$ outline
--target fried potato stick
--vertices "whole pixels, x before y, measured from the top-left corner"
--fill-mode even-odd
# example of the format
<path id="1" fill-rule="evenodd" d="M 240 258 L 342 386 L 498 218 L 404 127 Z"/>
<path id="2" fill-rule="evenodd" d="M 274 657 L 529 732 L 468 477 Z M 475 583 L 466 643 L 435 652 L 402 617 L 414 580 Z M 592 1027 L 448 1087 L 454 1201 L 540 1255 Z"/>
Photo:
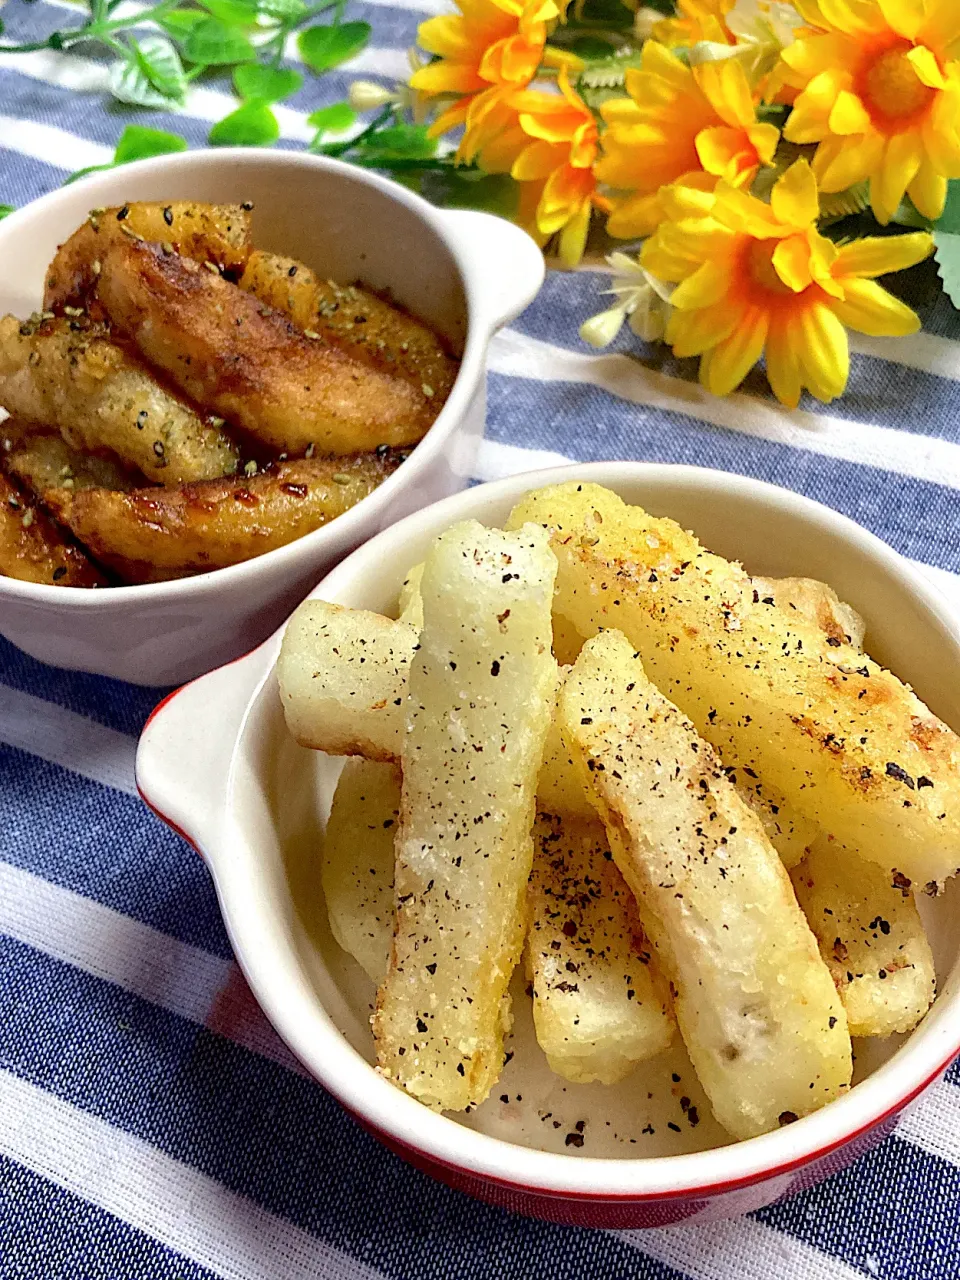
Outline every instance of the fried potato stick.
<path id="1" fill-rule="evenodd" d="M 791 875 L 795 890 L 820 946 L 820 950 L 843 1001 L 852 1036 L 882 1036 L 913 1030 L 927 1011 L 936 993 L 936 979 L 932 954 L 912 895 L 893 884 L 889 874 L 857 854 L 822 835 Z"/>
<path id="2" fill-rule="evenodd" d="M 108 450 L 158 484 L 171 484 L 222 476 L 236 470 L 239 452 L 220 426 L 199 416 L 194 409 L 162 387 L 148 370 L 95 327 L 63 319 L 21 322 L 9 315 L 0 320 L 0 405 L 24 423 L 57 428 L 76 449 L 96 451 Z"/>
<path id="3" fill-rule="evenodd" d="M 884 867 L 932 889 L 957 870 L 960 858 L 960 740 L 898 678 L 852 648 L 832 647 L 813 623 L 755 599 L 751 581 L 740 567 L 710 553 L 673 521 L 652 517 L 599 486 L 568 483 L 529 494 L 511 514 L 511 525 L 534 520 L 548 528 L 560 564 L 556 608 L 583 633 L 615 626 L 624 631 L 641 654 L 651 677 L 694 722 L 700 734 L 716 746 L 727 765 L 752 770 L 790 802 L 796 811 Z"/>
<path id="4" fill-rule="evenodd" d="M 379 445 L 412 445 L 421 439 L 437 414 L 432 400 L 406 380 L 363 365 L 343 352 L 299 332 L 288 319 L 219 275 L 158 246 L 127 239 L 110 245 L 104 257 L 98 294 L 112 323 L 132 340 L 149 363 L 166 374 L 190 399 L 279 451 L 302 452 L 313 446 L 321 453 L 349 454 L 373 450 Z"/>
<path id="5" fill-rule="evenodd" d="M 526 954 L 527 971 L 533 987 L 533 1010 L 537 1039 L 553 1071 L 574 1082 L 616 1083 L 630 1073 L 638 1063 L 662 1053 L 673 1037 L 674 1021 L 637 913 L 635 900 L 612 860 L 605 832 L 595 815 L 586 820 L 540 813 L 534 829 L 535 852 L 529 887 L 530 920 Z"/>
<path id="6" fill-rule="evenodd" d="M 374 983 L 381 984 L 387 972 L 396 920 L 394 897 L 394 844 L 399 816 L 402 780 L 398 766 L 353 758 L 345 763 L 338 781 L 324 837 L 321 877 L 331 930 L 338 944 L 359 963 Z"/>
<path id="7" fill-rule="evenodd" d="M 679 1028 L 718 1121 L 741 1140 L 765 1132 L 823 1106 L 849 1088 L 852 1072 L 851 1048 L 844 1010 L 781 862 L 759 823 L 724 775 L 716 755 L 691 724 L 647 679 L 641 660 L 623 634 L 611 629 L 588 641 L 561 690 L 559 715 L 608 835 L 616 863 L 635 896 L 643 923 L 670 984 Z"/>
<path id="8" fill-rule="evenodd" d="M 556 565 L 541 531 L 533 528 L 509 535 L 467 521 L 438 537 L 425 563 L 422 585 L 424 622 L 410 671 L 402 762 L 403 786 L 396 854 L 397 927 L 389 972 L 379 991 L 373 1024 L 380 1072 L 431 1107 L 458 1110 L 486 1098 L 504 1062 L 503 1035 L 509 1016 L 508 984 L 521 953 L 526 927 L 526 889 L 532 862 L 535 785 L 546 732 L 554 706 L 557 672 L 550 648 L 550 610 Z"/>

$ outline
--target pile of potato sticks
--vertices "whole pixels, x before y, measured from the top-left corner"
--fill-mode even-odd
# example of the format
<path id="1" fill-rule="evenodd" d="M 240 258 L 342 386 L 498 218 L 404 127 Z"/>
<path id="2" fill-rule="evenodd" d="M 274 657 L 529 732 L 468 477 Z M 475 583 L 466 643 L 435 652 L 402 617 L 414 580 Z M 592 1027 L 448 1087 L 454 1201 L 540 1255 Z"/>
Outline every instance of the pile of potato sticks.
<path id="1" fill-rule="evenodd" d="M 915 1028 L 935 996 L 935 972 L 913 892 L 934 893 L 957 869 L 960 828 L 960 740 L 901 682 L 862 652 L 863 622 L 825 585 L 805 580 L 763 581 L 704 549 L 693 535 L 595 485 L 570 482 L 531 493 L 513 510 L 505 532 L 468 521 L 442 534 L 404 583 L 397 620 L 312 599 L 299 606 L 285 633 L 278 671 L 286 722 L 298 743 L 349 759 L 341 774 L 325 836 L 323 884 L 333 935 L 379 986 L 373 1026 L 380 1072 L 433 1109 L 461 1110 L 486 1098 L 503 1066 L 511 976 L 525 951 L 538 1040 L 553 1070 L 570 1080 L 616 1082 L 680 1034 L 717 1119 L 735 1139 L 750 1138 L 815 1111 L 850 1088 L 853 1037 L 886 1036 Z"/>
<path id="2" fill-rule="evenodd" d="M 302 263 L 254 247 L 251 206 L 160 202 L 95 209 L 58 251 L 46 274 L 43 310 L 27 319 L 0 318 L 0 405 L 10 416 L 0 430 L 0 573 L 25 580 L 87 587 L 160 581 L 233 565 L 279 547 L 326 524 L 366 496 L 389 476 L 432 424 L 456 378 L 458 363 L 427 325 L 365 287 L 324 280 Z"/>

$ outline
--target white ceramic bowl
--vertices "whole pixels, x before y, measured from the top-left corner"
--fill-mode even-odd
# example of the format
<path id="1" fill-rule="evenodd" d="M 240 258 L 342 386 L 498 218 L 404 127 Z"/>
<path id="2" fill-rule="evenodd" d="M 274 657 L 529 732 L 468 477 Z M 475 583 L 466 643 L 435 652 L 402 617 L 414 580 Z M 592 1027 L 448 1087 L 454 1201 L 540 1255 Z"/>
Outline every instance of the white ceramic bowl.
<path id="1" fill-rule="evenodd" d="M 940 900 L 920 900 L 938 967 L 940 995 L 913 1035 L 858 1043 L 855 1088 L 819 1112 L 758 1139 L 727 1145 L 702 1106 L 700 1126 L 693 1130 L 680 1114 L 678 1094 L 697 1095 L 692 1073 L 679 1048 L 640 1068 L 621 1086 L 571 1086 L 553 1077 L 532 1038 L 523 998 L 517 1000 L 516 1053 L 493 1096 L 473 1114 L 456 1118 L 433 1114 L 374 1073 L 368 1020 L 373 987 L 329 935 L 315 861 L 340 762 L 295 746 L 285 731 L 274 671 L 280 632 L 253 654 L 188 686 L 162 704 L 145 730 L 138 752 L 137 777 L 144 800 L 200 850 L 211 868 L 237 958 L 268 1017 L 303 1063 L 360 1121 L 406 1158 L 460 1188 L 523 1212 L 581 1225 L 640 1226 L 727 1216 L 774 1202 L 846 1164 L 889 1131 L 903 1107 L 942 1072 L 960 1047 L 960 891 L 955 880 Z M 960 728 L 960 638 L 945 602 L 895 552 L 847 519 L 802 497 L 759 482 L 696 468 L 613 462 L 532 473 L 471 489 L 413 515 L 357 551 L 325 578 L 314 594 L 345 605 L 390 610 L 403 577 L 437 533 L 465 517 L 499 525 L 522 493 L 560 479 L 594 480 L 694 530 L 709 547 L 765 575 L 807 575 L 828 581 L 865 616 L 869 651 L 910 683 L 941 717 Z M 582 1155 L 563 1145 L 577 1118 L 587 1120 Z M 681 1120 L 679 1137 L 665 1126 Z M 657 1133 L 642 1134 L 648 1120 Z"/>
<path id="2" fill-rule="evenodd" d="M 430 431 L 409 458 L 380 488 L 330 525 L 255 560 L 181 581 L 92 591 L 26 583 L 0 577 L 0 632 L 33 656 L 50 663 L 152 685 L 180 682 L 246 651 L 269 635 L 322 574 L 348 551 L 406 514 L 466 485 L 485 419 L 485 357 L 491 333 L 519 313 L 538 292 L 544 273 L 543 257 L 529 236 L 501 218 L 472 211 L 440 211 L 396 183 L 338 161 L 292 152 L 237 149 L 176 154 L 101 173 L 44 197 L 0 223 L 0 312 L 27 316 L 41 305 L 44 272 L 56 249 L 94 208 L 138 200 L 254 201 L 254 235 L 258 247 L 299 257 L 324 275 L 344 281 L 361 280 L 392 295 L 463 351 L 461 370 L 451 394 Z"/>

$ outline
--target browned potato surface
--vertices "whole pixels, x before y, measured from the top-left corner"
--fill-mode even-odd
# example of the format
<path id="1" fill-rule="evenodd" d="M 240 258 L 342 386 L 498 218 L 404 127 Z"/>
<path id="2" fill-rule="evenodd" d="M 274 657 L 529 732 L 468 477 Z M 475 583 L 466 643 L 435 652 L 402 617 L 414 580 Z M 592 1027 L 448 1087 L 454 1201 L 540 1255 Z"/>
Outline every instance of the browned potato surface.
<path id="1" fill-rule="evenodd" d="M 106 585 L 108 580 L 79 548 L 69 543 L 32 498 L 25 495 L 13 485 L 6 475 L 0 473 L 0 575 L 29 582 L 88 588 Z"/>
<path id="2" fill-rule="evenodd" d="M 0 429 L 4 468 L 46 503 L 46 494 L 63 490 L 67 492 L 94 487 L 122 490 L 134 488 L 138 482 L 111 458 L 81 452 L 73 448 L 56 432 L 39 429 L 27 429 L 9 420 Z"/>
<path id="3" fill-rule="evenodd" d="M 264 302 L 289 316 L 299 329 L 317 332 L 322 339 L 366 364 L 406 378 L 418 389 L 428 389 L 437 412 L 450 393 L 459 368 L 458 362 L 449 355 L 440 339 L 427 325 L 360 284 L 344 285 L 322 278 L 295 259 L 254 250 L 249 259 L 239 284 Z"/>
<path id="4" fill-rule="evenodd" d="M 341 351 L 302 334 L 287 319 L 213 271 L 156 246 L 126 238 L 110 246 L 103 260 L 99 294 L 112 323 L 135 342 L 144 356 L 196 402 L 277 449 L 300 452 L 312 445 L 320 452 L 344 454 L 368 451 L 381 444 L 410 445 L 421 439 L 437 413 L 432 399 L 407 381 L 358 363 Z"/>
<path id="5" fill-rule="evenodd" d="M 398 465 L 397 459 L 364 455 L 353 458 L 297 460 L 279 464 L 257 475 L 204 481 L 173 488 L 139 489 L 124 493 L 96 487 L 75 492 L 60 490 L 46 494 L 47 501 L 73 533 L 101 562 L 114 569 L 127 582 L 150 582 L 191 575 L 241 562 L 269 552 L 328 523 L 373 491 Z"/>
<path id="6" fill-rule="evenodd" d="M 56 427 L 73 447 L 95 451 L 107 449 L 157 483 L 168 484 L 223 476 L 236 470 L 239 451 L 217 424 L 205 419 L 157 383 L 149 371 L 96 328 L 78 320 L 59 319 L 20 321 L 11 315 L 0 320 L 0 405 L 25 423 Z"/>
<path id="7" fill-rule="evenodd" d="M 251 205 L 215 205 L 186 202 L 135 202 L 123 206 L 91 211 L 88 218 L 59 249 L 47 272 L 44 294 L 44 309 L 60 313 L 67 306 L 90 310 L 93 315 L 99 306 L 95 297 L 104 254 L 109 244 L 125 236 L 138 236 L 150 241 L 169 243 L 176 252 L 201 262 L 210 261 L 223 270 L 238 274 L 242 272 L 252 248 L 251 229 Z"/>

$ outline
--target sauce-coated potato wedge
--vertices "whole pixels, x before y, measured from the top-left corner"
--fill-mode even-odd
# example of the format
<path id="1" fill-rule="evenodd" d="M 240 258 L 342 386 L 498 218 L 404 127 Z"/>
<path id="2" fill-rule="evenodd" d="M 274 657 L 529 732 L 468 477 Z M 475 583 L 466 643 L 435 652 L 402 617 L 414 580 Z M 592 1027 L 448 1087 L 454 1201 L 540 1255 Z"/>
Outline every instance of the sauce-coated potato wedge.
<path id="1" fill-rule="evenodd" d="M 402 801 L 396 847 L 397 927 L 388 975 L 379 991 L 373 1024 L 381 1073 L 433 1108 L 459 1110 L 488 1096 L 504 1061 L 503 1036 L 509 1017 L 508 983 L 521 954 L 526 928 L 526 890 L 532 862 L 535 785 L 546 732 L 554 708 L 557 671 L 550 649 L 555 561 L 542 530 L 533 528 L 510 535 L 468 521 L 439 536 L 426 559 L 422 582 L 424 623 L 410 669 L 402 759 Z"/>
<path id="2" fill-rule="evenodd" d="M 58 515 L 96 558 L 113 569 L 127 582 L 149 582 L 190 575 L 246 561 L 282 546 L 332 521 L 374 490 L 397 463 L 366 454 L 357 458 L 309 459 L 279 463 L 257 475 L 203 481 L 174 488 L 148 488 L 122 493 L 100 488 L 87 489 L 63 498 L 55 494 Z"/>
<path id="3" fill-rule="evenodd" d="M 202 418 L 192 408 L 159 385 L 150 372 L 97 329 L 76 320 L 20 321 L 10 315 L 0 320 L 0 405 L 23 422 L 57 428 L 74 448 L 95 451 L 107 449 L 160 485 L 224 476 L 236 470 L 239 455 L 235 445 L 216 424 Z"/>
<path id="4" fill-rule="evenodd" d="M 604 829 L 596 817 L 584 821 L 540 813 L 534 829 L 534 860 L 529 887 L 530 921 L 526 953 L 527 971 L 533 987 L 533 1009 L 537 1038 L 553 1071 L 576 1083 L 596 1081 L 611 1084 L 623 1079 L 637 1064 L 663 1051 L 672 1040 L 674 1025 L 637 912 L 635 900 L 612 860 Z"/>
<path id="5" fill-rule="evenodd" d="M 321 278 L 299 261 L 256 250 L 251 256 L 239 284 L 278 311 L 285 313 L 299 329 L 317 332 L 323 340 L 365 363 L 392 374 L 399 374 L 419 388 L 429 388 L 435 412 L 446 402 L 460 366 L 447 352 L 437 335 L 424 323 L 361 285 L 342 285 Z"/>
<path id="6" fill-rule="evenodd" d="M 0 575 L 28 582 L 87 588 L 107 585 L 107 578 L 89 559 L 82 550 L 68 541 L 33 499 L 14 486 L 4 474 L 0 473 Z"/>
<path id="7" fill-rule="evenodd" d="M 372 980 L 378 985 L 386 976 L 396 919 L 394 899 L 394 843 L 399 815 L 401 791 L 400 769 L 395 765 L 354 759 L 346 761 L 336 787 L 324 838 L 321 878 L 331 930 L 338 944 L 357 961 Z"/>
<path id="8" fill-rule="evenodd" d="M 277 668 L 281 698 L 288 729 L 299 744 L 335 755 L 362 755 L 374 761 L 400 761 L 404 731 L 404 703 L 410 662 L 417 643 L 418 631 L 406 623 L 361 610 L 354 610 L 313 598 L 302 603 L 291 616 L 284 633 Z"/>
<path id="9" fill-rule="evenodd" d="M 778 855 L 726 776 L 710 745 L 698 737 L 693 724 L 648 681 L 639 657 L 621 632 L 609 629 L 587 642 L 561 691 L 559 716 L 605 826 L 616 863 L 635 896 L 643 924 L 670 985 L 680 1031 L 718 1121 L 734 1136 L 743 1139 L 763 1133 L 825 1105 L 849 1087 L 852 1073 L 851 1045 L 842 1005 Z"/>
<path id="10" fill-rule="evenodd" d="M 222 270 L 238 275 L 243 271 L 252 248 L 250 207 L 241 205 L 214 205 L 189 202 L 134 202 L 123 206 L 92 211 L 85 222 L 59 248 L 47 272 L 44 294 L 44 309 L 60 313 L 68 306 L 85 310 L 97 316 L 99 306 L 95 297 L 107 245 L 122 237 L 138 236 L 148 241 L 169 243 L 176 252 L 200 262 L 210 261 Z"/>
<path id="11" fill-rule="evenodd" d="M 112 458 L 83 452 L 72 447 L 56 431 L 25 428 L 13 420 L 9 420 L 0 427 L 0 441 L 4 468 L 36 494 L 57 514 L 65 493 L 67 498 L 83 489 L 98 487 L 125 491 L 136 487 L 138 482 Z"/>
<path id="12" fill-rule="evenodd" d="M 952 876 L 960 862 L 960 740 L 894 675 L 851 648 L 834 647 L 811 621 L 755 599 L 752 582 L 740 567 L 710 553 L 672 520 L 652 517 L 599 486 L 569 482 L 526 496 L 510 517 L 511 526 L 534 520 L 548 528 L 560 564 L 556 608 L 583 633 L 616 626 L 628 635 L 658 686 L 692 719 L 699 733 L 717 747 L 726 765 L 752 770 L 801 814 L 880 865 L 924 886 Z"/>
<path id="13" fill-rule="evenodd" d="M 797 897 L 820 944 L 820 950 L 845 1005 L 851 1036 L 884 1036 L 911 1031 L 926 1013 L 936 993 L 936 979 L 932 955 L 913 896 L 892 883 L 888 873 L 826 837 L 820 838 L 792 874 Z"/>
<path id="14" fill-rule="evenodd" d="M 379 445 L 412 445 L 421 439 L 437 414 L 432 400 L 408 381 L 362 364 L 337 349 L 303 335 L 288 319 L 214 272 L 155 245 L 127 240 L 110 245 L 103 261 L 98 294 L 112 323 L 137 345 L 144 358 L 196 402 L 279 451 L 302 452 L 314 445 L 318 452 L 345 454 L 372 450 Z"/>

